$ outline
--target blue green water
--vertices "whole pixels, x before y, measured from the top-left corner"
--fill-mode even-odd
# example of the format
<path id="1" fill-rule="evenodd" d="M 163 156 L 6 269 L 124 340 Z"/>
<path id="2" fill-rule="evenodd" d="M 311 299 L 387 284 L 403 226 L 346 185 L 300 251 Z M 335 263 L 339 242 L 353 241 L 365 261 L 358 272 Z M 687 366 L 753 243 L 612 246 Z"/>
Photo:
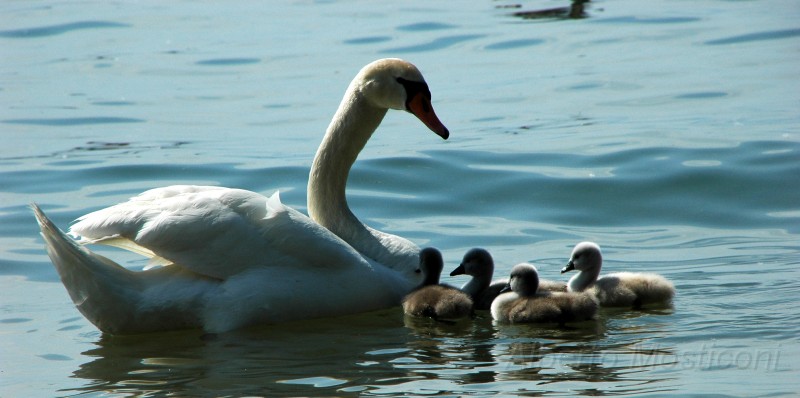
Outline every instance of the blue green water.
<path id="1" fill-rule="evenodd" d="M 800 8 L 794 1 L 638 1 L 590 2 L 585 19 L 521 19 L 514 12 L 567 5 L 554 1 L 437 3 L 301 2 L 282 4 L 7 2 L 0 4 L 0 352 L 0 396 L 145 396 L 552 395 L 623 395 L 793 396 L 800 388 L 800 281 Z M 604 248 L 606 271 L 645 270 L 660 273 L 675 282 L 677 295 L 672 310 L 633 312 L 604 310 L 593 327 L 573 329 L 494 325 L 485 313 L 471 322 L 451 326 L 404 319 L 399 309 L 236 332 L 206 339 L 194 331 L 122 338 L 103 335 L 76 311 L 48 258 L 27 203 L 37 201 L 62 229 L 80 215 L 124 200 L 146 189 L 171 184 L 212 184 L 269 193 L 280 188 L 284 202 L 304 212 L 308 168 L 323 133 L 349 81 L 360 67 L 376 58 L 404 57 L 424 71 L 437 113 L 452 133 L 444 142 L 407 114 L 392 111 L 355 164 L 347 189 L 351 209 L 369 225 L 442 250 L 449 271 L 469 248 L 482 245 L 494 254 L 499 276 L 521 261 L 535 262 L 544 278 L 556 279 L 575 242 L 593 239 Z M 136 270 L 146 262 L 126 253 L 100 250 Z M 445 277 L 447 283 L 462 284 L 464 279 Z"/>

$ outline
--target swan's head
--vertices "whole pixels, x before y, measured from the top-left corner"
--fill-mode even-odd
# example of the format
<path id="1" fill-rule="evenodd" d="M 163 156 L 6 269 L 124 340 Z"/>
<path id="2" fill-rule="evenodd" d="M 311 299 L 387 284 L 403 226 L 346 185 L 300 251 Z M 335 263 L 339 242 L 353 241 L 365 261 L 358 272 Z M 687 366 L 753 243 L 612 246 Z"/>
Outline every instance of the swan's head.
<path id="1" fill-rule="evenodd" d="M 439 250 L 432 248 L 425 248 L 420 251 L 420 256 L 419 271 L 423 274 L 424 278 L 423 285 L 435 285 L 439 283 L 440 275 L 444 265 L 442 256 Z"/>
<path id="2" fill-rule="evenodd" d="M 464 256 L 461 263 L 456 269 L 451 272 L 450 276 L 462 275 L 464 274 L 472 276 L 476 278 L 490 280 L 494 270 L 493 258 L 487 250 L 480 248 L 472 248 Z"/>
<path id="3" fill-rule="evenodd" d="M 561 273 L 565 273 L 576 269 L 582 271 L 601 267 L 602 263 L 602 256 L 600 248 L 598 245 L 592 242 L 581 242 L 574 247 L 568 264 L 562 269 Z"/>
<path id="4" fill-rule="evenodd" d="M 538 289 L 539 283 L 539 278 L 537 269 L 533 265 L 526 263 L 521 263 L 512 268 L 508 284 L 501 292 L 504 292 L 510 290 L 524 297 L 529 297 L 535 295 Z"/>
<path id="5" fill-rule="evenodd" d="M 354 88 L 363 94 L 376 107 L 387 109 L 405 110 L 413 114 L 435 133 L 445 139 L 449 138 L 449 131 L 441 122 L 436 115 L 431 103 L 431 94 L 427 84 L 419 70 L 412 64 L 403 60 L 393 58 L 377 60 L 363 67 L 353 82 Z"/>

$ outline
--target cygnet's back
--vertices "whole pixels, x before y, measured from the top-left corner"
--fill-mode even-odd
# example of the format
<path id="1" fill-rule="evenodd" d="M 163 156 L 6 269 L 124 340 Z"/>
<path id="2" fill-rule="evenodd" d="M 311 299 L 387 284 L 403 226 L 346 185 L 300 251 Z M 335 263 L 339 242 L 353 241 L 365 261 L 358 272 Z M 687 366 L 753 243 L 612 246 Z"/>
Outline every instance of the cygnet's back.
<path id="1" fill-rule="evenodd" d="M 669 305 L 676 292 L 673 284 L 661 275 L 649 273 L 618 272 L 599 277 L 602 264 L 602 254 L 598 245 L 591 242 L 580 242 L 573 250 L 569 263 L 562 269 L 562 273 L 577 269 L 579 273 L 571 278 L 568 283 L 568 290 L 572 292 L 586 292 L 596 296 L 601 306 L 639 308 L 645 305 Z"/>
<path id="2" fill-rule="evenodd" d="M 594 319 L 597 311 L 597 303 L 593 297 L 584 293 L 550 292 L 546 291 L 538 292 L 539 279 L 537 269 L 532 264 L 522 263 L 512 268 L 509 284 L 510 292 L 505 292 L 496 298 L 491 307 L 491 312 L 494 319 L 499 322 L 510 323 L 557 323 L 562 325 L 569 322 L 578 322 Z"/>
<path id="3" fill-rule="evenodd" d="M 473 311 L 473 302 L 468 295 L 456 288 L 438 283 L 443 266 L 443 260 L 440 252 L 434 248 L 425 248 L 420 253 L 420 268 L 424 275 L 424 280 L 421 286 L 404 297 L 402 304 L 404 313 L 411 316 L 424 317 L 430 317 L 436 319 L 456 319 L 471 316 Z"/>

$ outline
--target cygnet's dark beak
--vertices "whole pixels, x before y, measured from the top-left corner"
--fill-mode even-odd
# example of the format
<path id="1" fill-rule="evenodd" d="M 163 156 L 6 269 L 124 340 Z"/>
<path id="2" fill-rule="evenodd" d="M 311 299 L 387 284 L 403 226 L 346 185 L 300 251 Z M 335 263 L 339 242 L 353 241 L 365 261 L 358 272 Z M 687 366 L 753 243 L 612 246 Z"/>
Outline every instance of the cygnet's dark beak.
<path id="1" fill-rule="evenodd" d="M 573 261 L 569 261 L 569 262 L 561 271 L 562 274 L 571 271 L 575 269 L 575 267 Z"/>
<path id="2" fill-rule="evenodd" d="M 500 290 L 499 294 L 500 294 L 512 291 L 512 289 L 510 283 L 508 283 Z"/>
<path id="3" fill-rule="evenodd" d="M 450 273 L 450 276 L 462 275 L 465 274 L 465 267 L 463 263 L 462 263 L 455 269 Z"/>

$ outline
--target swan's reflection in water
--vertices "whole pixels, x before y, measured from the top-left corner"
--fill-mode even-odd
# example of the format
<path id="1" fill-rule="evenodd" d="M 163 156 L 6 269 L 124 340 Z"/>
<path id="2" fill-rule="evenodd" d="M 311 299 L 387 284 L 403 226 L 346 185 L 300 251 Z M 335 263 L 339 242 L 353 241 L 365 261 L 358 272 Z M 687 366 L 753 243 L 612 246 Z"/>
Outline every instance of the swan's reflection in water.
<path id="1" fill-rule="evenodd" d="M 449 324 L 426 319 L 404 317 L 400 309 L 394 309 L 340 318 L 301 322 L 210 336 L 194 331 L 123 337 L 102 336 L 95 348 L 83 354 L 95 359 L 80 366 L 73 375 L 86 380 L 85 385 L 74 393 L 99 392 L 150 396 L 175 395 L 192 396 L 247 395 L 261 396 L 375 394 L 397 393 L 428 394 L 439 390 L 460 393 L 529 390 L 558 391 L 580 389 L 607 388 L 607 383 L 629 392 L 654 391 L 659 382 L 650 373 L 638 380 L 636 375 L 642 369 L 674 363 L 674 356 L 668 348 L 653 349 L 641 338 L 648 333 L 637 329 L 636 318 L 645 314 L 613 318 L 616 327 L 631 327 L 631 339 L 608 338 L 609 318 L 602 315 L 599 320 L 567 328 L 526 325 L 495 325 L 487 313 L 480 313 L 475 319 Z M 616 334 L 626 336 L 617 329 Z"/>

